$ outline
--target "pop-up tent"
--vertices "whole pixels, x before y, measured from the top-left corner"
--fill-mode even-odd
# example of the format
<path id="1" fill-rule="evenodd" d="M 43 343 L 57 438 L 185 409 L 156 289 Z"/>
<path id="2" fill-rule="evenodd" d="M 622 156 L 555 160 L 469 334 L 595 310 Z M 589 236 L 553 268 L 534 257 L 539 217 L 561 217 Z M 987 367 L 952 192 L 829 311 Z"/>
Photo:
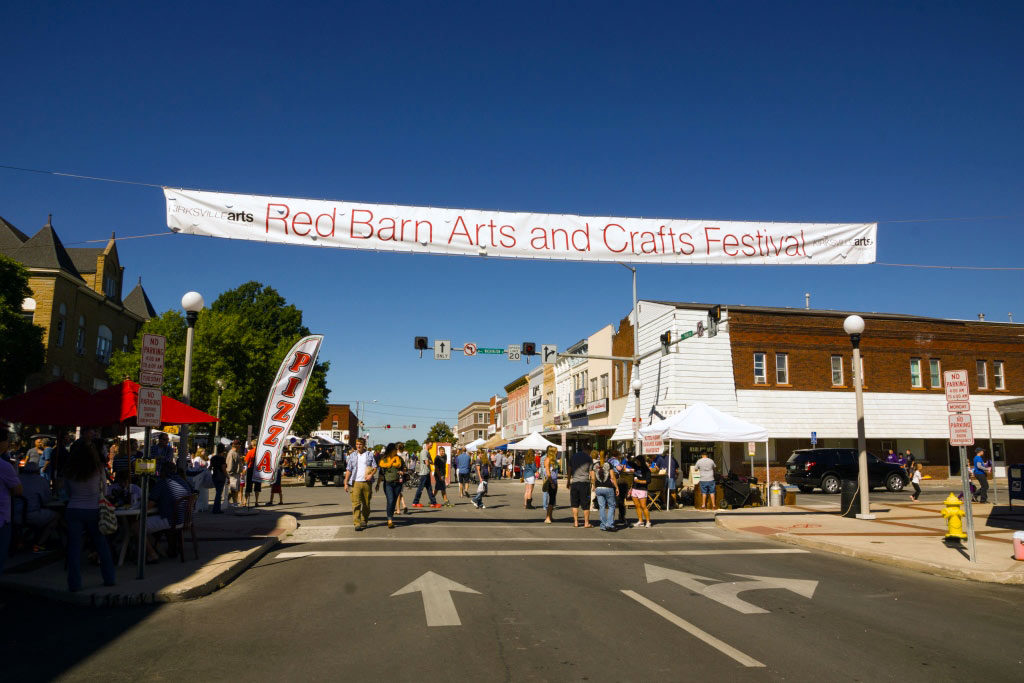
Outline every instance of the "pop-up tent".
<path id="1" fill-rule="evenodd" d="M 468 443 L 465 447 L 467 451 L 474 451 L 480 448 L 480 446 L 486 442 L 486 440 L 482 438 L 479 438 L 475 440 Z"/>
<path id="2" fill-rule="evenodd" d="M 746 422 L 703 403 L 695 403 L 682 412 L 639 429 L 641 435 L 659 435 L 664 439 L 672 439 L 685 441 L 710 442 L 718 441 L 731 442 L 768 442 L 768 431 L 764 427 Z"/>
<path id="3" fill-rule="evenodd" d="M 542 451 L 549 447 L 553 446 L 560 451 L 563 450 L 561 446 L 551 442 L 546 439 L 537 432 L 534 432 L 522 440 L 508 445 L 508 450 L 535 450 Z"/>

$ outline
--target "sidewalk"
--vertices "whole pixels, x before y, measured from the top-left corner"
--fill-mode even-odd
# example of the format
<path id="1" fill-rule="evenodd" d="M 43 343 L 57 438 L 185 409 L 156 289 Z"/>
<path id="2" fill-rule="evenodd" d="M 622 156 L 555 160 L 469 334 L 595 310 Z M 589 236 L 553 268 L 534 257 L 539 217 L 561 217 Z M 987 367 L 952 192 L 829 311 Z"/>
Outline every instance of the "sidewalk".
<path id="1" fill-rule="evenodd" d="M 945 577 L 997 583 L 1024 585 L 1024 561 L 1013 560 L 1012 534 L 1016 530 L 1024 530 L 1024 506 L 1015 506 L 1012 512 L 1007 505 L 974 504 L 973 513 L 976 531 L 977 563 L 969 562 L 966 540 L 962 549 L 949 548 L 943 542 L 947 524 L 941 514 L 942 503 L 904 503 L 872 505 L 875 521 L 841 517 L 838 502 L 814 505 L 750 508 L 717 512 L 715 524 L 727 530 L 761 535 L 783 542 Z"/>
<path id="2" fill-rule="evenodd" d="M 9 559 L 0 580 L 0 589 L 30 593 L 50 599 L 86 606 L 121 606 L 186 600 L 205 596 L 228 584 L 280 542 L 280 538 L 297 527 L 296 519 L 292 515 L 276 512 L 271 508 L 260 507 L 253 513 L 227 511 L 222 516 L 206 512 L 196 513 L 194 518 L 199 550 L 197 561 L 188 533 L 185 539 L 185 563 L 176 557 L 162 558 L 158 563 L 145 565 L 145 579 L 138 580 L 133 551 L 117 571 L 117 586 L 103 587 L 98 565 L 91 564 L 83 553 L 83 590 L 73 593 L 68 590 L 63 552 L 52 551 L 44 554 L 20 553 Z"/>

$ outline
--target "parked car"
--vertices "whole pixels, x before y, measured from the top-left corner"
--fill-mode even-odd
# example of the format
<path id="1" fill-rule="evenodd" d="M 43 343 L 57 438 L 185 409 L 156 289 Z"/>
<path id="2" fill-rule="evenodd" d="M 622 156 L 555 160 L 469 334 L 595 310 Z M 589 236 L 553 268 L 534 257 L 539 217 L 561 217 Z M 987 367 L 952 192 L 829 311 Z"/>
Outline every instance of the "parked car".
<path id="1" fill-rule="evenodd" d="M 819 487 L 826 493 L 835 494 L 840 492 L 841 481 L 845 479 L 858 479 L 858 452 L 851 448 L 818 448 L 794 451 L 787 461 L 785 479 L 786 483 L 797 486 L 800 491 L 807 493 Z M 909 479 L 904 469 L 897 464 L 885 462 L 868 452 L 868 481 L 869 489 L 884 486 L 889 492 L 900 492 L 908 483 Z"/>

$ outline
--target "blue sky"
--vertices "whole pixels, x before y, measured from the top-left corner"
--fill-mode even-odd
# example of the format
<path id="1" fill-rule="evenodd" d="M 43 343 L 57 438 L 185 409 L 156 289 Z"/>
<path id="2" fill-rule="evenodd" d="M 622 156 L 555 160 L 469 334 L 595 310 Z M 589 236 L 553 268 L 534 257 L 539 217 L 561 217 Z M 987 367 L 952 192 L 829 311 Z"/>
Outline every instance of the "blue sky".
<path id="1" fill-rule="evenodd" d="M 192 188 L 389 203 L 597 215 L 790 221 L 879 221 L 878 261 L 886 263 L 1020 267 L 1019 231 L 1024 219 L 1024 157 L 1021 138 L 1024 5 L 1018 2 L 418 3 L 228 3 L 188 4 L 5 3 L 1 9 L 4 106 L 0 115 L 0 163 Z M 417 432 L 376 432 L 375 439 L 422 437 L 424 426 L 496 391 L 528 367 L 500 357 L 421 361 L 411 347 L 414 334 L 497 347 L 526 340 L 565 346 L 624 316 L 630 307 L 629 272 L 613 265 L 345 252 L 170 235 L 119 243 L 127 284 L 141 276 L 158 311 L 178 306 L 182 292 L 197 288 L 208 299 L 251 278 L 272 285 L 304 311 L 308 327 L 327 336 L 322 357 L 332 361 L 332 400 L 378 400 L 369 424 L 418 424 Z M 1024 322 L 1020 271 L 952 271 L 870 266 L 851 267 L 641 267 L 640 297 L 801 308 L 807 290 L 815 307 L 1005 320 L 1008 312 Z M 0 170 L 0 215 L 31 235 L 54 213 L 54 225 L 66 243 L 166 230 L 160 189 Z M 969 220 L 895 223 L 930 218 Z"/>

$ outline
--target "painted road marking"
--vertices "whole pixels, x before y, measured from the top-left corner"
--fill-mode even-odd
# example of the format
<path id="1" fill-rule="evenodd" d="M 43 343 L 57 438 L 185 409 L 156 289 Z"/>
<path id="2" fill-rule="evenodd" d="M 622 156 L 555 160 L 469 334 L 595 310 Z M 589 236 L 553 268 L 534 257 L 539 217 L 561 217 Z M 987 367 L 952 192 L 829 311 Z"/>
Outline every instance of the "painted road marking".
<path id="1" fill-rule="evenodd" d="M 764 667 L 764 664 L 740 651 L 721 640 L 713 636 L 687 621 L 633 591 L 623 589 L 621 592 L 670 622 L 704 642 L 720 651 L 746 667 Z"/>
<path id="2" fill-rule="evenodd" d="M 393 597 L 414 592 L 421 592 L 426 619 L 427 627 L 444 626 L 461 626 L 461 621 L 450 592 L 460 592 L 480 595 L 479 592 L 432 572 L 428 571 L 409 584 L 392 594 Z"/>
<path id="3" fill-rule="evenodd" d="M 696 593 L 702 595 L 744 614 L 760 614 L 768 611 L 738 598 L 739 593 L 752 590 L 765 589 L 781 589 L 788 590 L 809 599 L 813 596 L 819 581 L 749 575 L 733 574 L 751 580 L 738 582 L 718 582 L 714 579 L 644 563 L 647 583 L 668 580 Z M 713 585 L 706 585 L 700 582 L 709 582 Z"/>
<path id="4" fill-rule="evenodd" d="M 308 525 L 303 525 L 291 532 L 287 538 L 288 542 L 302 543 L 313 542 L 324 542 L 333 540 L 341 528 L 339 525 L 320 525 L 316 526 Z"/>
<path id="5" fill-rule="evenodd" d="M 567 549 L 534 549 L 500 550 L 485 549 L 473 550 L 411 550 L 405 551 L 383 550 L 379 551 L 367 550 L 292 551 L 280 552 L 274 557 L 282 559 L 290 559 L 308 557 L 465 557 L 544 556 L 692 556 L 738 555 L 805 554 L 811 551 L 799 549 L 778 548 L 760 549 L 703 549 L 681 550 L 601 550 Z"/>

